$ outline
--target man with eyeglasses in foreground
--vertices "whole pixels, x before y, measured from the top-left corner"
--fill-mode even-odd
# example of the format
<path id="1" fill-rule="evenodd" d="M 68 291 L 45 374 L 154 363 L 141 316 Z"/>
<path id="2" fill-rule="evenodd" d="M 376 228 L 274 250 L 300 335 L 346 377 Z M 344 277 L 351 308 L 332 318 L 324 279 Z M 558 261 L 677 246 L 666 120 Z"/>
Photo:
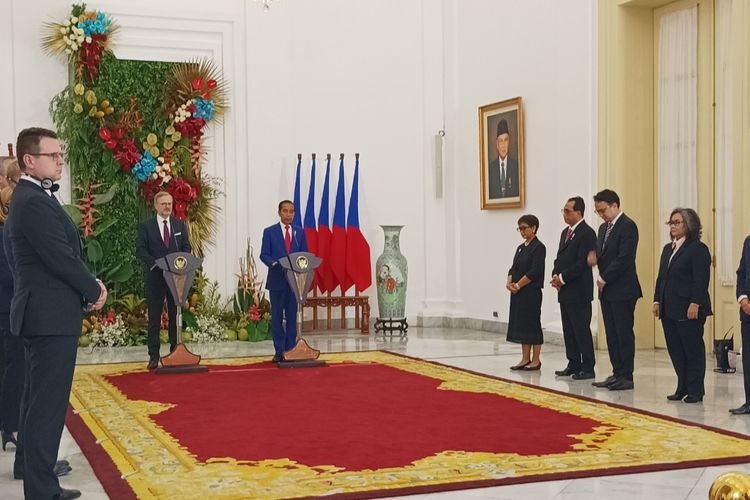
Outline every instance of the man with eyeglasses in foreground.
<path id="1" fill-rule="evenodd" d="M 53 131 L 41 128 L 29 128 L 20 132 L 16 146 L 18 161 L 23 174 L 14 192 L 5 228 L 12 253 L 11 265 L 15 287 L 10 314 L 11 333 L 23 338 L 26 363 L 26 377 L 19 426 L 19 438 L 14 467 L 14 477 L 23 480 L 25 498 L 42 499 L 71 499 L 80 497 L 80 491 L 61 488 L 57 476 L 61 471 L 70 472 L 70 466 L 56 461 L 70 394 L 84 309 L 102 309 L 107 296 L 106 287 L 91 275 L 81 256 L 81 247 L 78 229 L 54 196 L 63 168 L 63 155 L 60 142 Z"/>
<path id="2" fill-rule="evenodd" d="M 607 388 L 614 391 L 634 389 L 633 377 L 635 349 L 634 320 L 634 313 L 636 302 L 643 294 L 638 280 L 635 261 L 639 235 L 636 223 L 620 210 L 620 199 L 616 192 L 606 188 L 594 196 L 595 212 L 605 221 L 599 226 L 595 258 L 590 258 L 589 265 L 597 264 L 599 276 L 596 283 L 598 290 L 606 336 L 609 357 L 613 368 L 613 374 L 602 381 L 593 383 L 594 387 Z"/>

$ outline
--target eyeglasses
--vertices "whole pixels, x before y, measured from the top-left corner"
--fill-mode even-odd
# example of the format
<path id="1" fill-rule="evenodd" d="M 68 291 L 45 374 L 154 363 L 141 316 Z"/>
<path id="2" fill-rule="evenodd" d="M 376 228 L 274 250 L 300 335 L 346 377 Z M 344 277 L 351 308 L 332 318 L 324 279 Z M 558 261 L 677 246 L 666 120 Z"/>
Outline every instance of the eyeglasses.
<path id="1" fill-rule="evenodd" d="M 595 212 L 599 215 L 603 215 L 610 207 L 611 206 L 606 206 L 606 207 L 599 209 L 595 209 Z"/>
<path id="2" fill-rule="evenodd" d="M 575 212 L 575 210 L 566 208 L 562 208 L 564 209 L 561 209 L 561 213 L 571 213 Z"/>
<path id="3" fill-rule="evenodd" d="M 685 221 L 676 220 L 672 220 L 674 221 L 669 221 L 665 223 L 667 225 L 671 227 L 672 226 L 679 226 L 683 224 L 684 222 Z"/>
<path id="4" fill-rule="evenodd" d="M 44 156 L 52 158 L 55 161 L 63 161 L 65 157 L 64 158 L 64 154 L 61 152 L 56 152 L 52 153 L 28 153 L 34 156 Z"/>
<path id="5" fill-rule="evenodd" d="M 525 226 L 520 226 L 516 228 L 518 232 L 521 232 L 526 230 L 530 228 L 531 227 L 527 226 L 523 225 Z"/>

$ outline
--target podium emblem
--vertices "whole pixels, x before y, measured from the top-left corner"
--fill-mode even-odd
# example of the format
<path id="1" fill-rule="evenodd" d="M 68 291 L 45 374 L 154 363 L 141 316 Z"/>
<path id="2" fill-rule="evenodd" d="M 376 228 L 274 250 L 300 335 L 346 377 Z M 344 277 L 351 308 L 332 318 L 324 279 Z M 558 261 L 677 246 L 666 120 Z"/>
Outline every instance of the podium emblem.
<path id="1" fill-rule="evenodd" d="M 186 267 L 188 262 L 186 258 L 182 256 L 177 256 L 174 261 L 174 265 L 175 269 L 181 270 L 185 268 Z"/>
<path id="2" fill-rule="evenodd" d="M 297 267 L 301 270 L 305 270 L 309 267 L 309 262 L 306 256 L 304 255 L 299 255 L 296 260 Z"/>

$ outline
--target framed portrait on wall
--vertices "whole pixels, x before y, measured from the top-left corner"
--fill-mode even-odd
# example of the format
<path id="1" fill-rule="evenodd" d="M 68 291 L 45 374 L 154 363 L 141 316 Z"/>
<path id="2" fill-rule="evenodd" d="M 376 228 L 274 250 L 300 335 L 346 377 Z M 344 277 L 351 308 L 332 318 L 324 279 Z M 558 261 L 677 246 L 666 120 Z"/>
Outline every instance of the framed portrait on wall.
<path id="1" fill-rule="evenodd" d="M 524 206 L 524 191 L 525 187 L 523 113 L 521 96 L 511 99 L 479 107 L 480 163 L 481 209 L 520 208 Z"/>

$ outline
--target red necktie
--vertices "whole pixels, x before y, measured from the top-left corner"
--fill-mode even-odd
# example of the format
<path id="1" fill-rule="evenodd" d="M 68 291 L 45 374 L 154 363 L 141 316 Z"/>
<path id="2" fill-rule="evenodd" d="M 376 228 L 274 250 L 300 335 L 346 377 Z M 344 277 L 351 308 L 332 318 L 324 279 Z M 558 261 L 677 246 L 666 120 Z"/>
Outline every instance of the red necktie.
<path id="1" fill-rule="evenodd" d="M 291 251 L 291 238 L 289 230 L 289 225 L 285 225 L 285 244 L 287 252 L 290 253 Z"/>
<path id="2" fill-rule="evenodd" d="M 165 248 L 169 248 L 169 246 L 170 234 L 168 225 L 167 220 L 163 220 L 163 241 Z"/>
<path id="3" fill-rule="evenodd" d="M 571 228 L 568 228 L 568 229 L 565 241 L 566 243 L 570 241 L 572 237 L 573 231 Z"/>

